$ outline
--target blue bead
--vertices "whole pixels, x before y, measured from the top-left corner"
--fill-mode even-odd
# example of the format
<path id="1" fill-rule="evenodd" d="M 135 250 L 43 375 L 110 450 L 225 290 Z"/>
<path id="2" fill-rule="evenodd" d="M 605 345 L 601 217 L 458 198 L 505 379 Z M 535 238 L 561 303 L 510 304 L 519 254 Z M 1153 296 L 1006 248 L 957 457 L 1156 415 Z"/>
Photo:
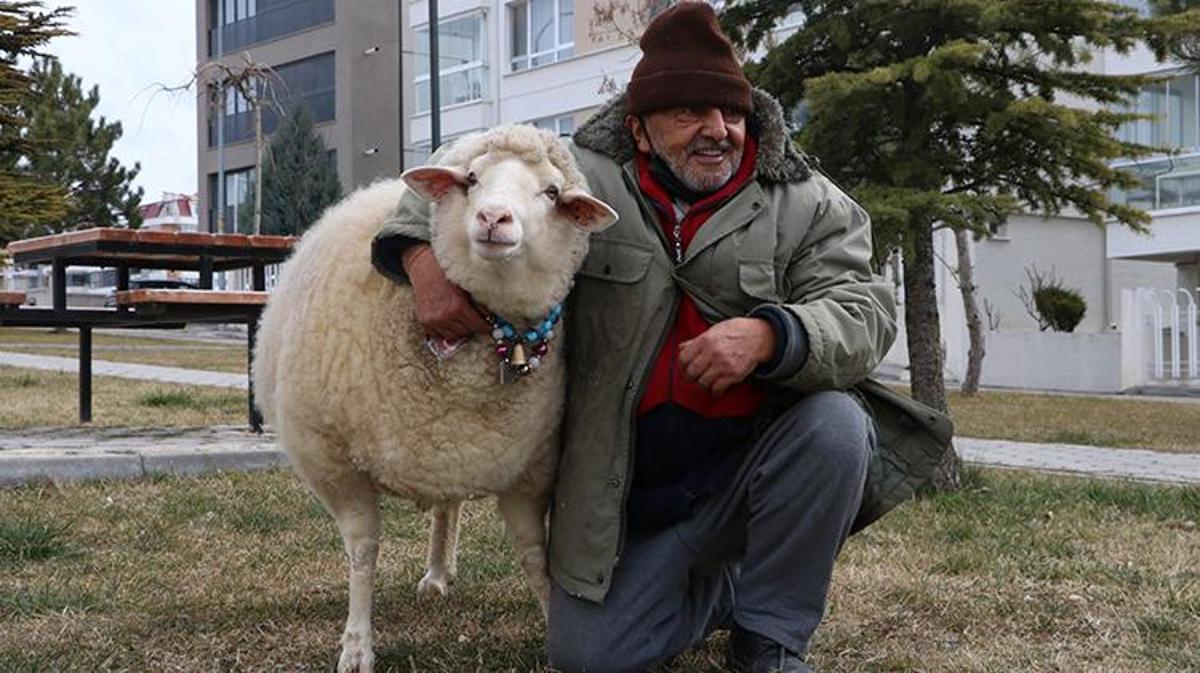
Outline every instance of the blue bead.
<path id="1" fill-rule="evenodd" d="M 507 324 L 503 324 L 501 328 L 505 337 L 508 338 L 512 338 L 515 334 L 514 330 L 512 326 Z"/>
<path id="2" fill-rule="evenodd" d="M 524 337 L 526 341 L 531 343 L 535 341 L 539 338 L 539 333 L 533 330 L 531 330 L 525 333 Z"/>

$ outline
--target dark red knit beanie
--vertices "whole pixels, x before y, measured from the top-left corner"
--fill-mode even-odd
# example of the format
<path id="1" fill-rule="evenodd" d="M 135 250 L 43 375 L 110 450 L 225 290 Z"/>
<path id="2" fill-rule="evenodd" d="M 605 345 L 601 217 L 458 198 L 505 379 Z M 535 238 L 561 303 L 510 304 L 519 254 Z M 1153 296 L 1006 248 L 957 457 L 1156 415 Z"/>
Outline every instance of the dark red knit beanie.
<path id="1" fill-rule="evenodd" d="M 707 2 L 687 1 L 670 8 L 655 18 L 646 29 L 640 41 L 643 56 L 635 68 L 627 88 L 629 113 L 637 115 L 678 107 L 711 105 L 748 113 L 752 111 L 751 85 L 745 77 L 735 55 L 729 38 L 720 30 L 714 10 Z"/>

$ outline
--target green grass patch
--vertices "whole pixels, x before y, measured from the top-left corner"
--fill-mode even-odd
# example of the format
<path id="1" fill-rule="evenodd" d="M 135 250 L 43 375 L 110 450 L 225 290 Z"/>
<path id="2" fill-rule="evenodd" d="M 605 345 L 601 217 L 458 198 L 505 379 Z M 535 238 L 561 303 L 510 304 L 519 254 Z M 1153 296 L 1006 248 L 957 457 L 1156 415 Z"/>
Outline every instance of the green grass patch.
<path id="1" fill-rule="evenodd" d="M 90 593 L 41 587 L 32 590 L 22 591 L 0 591 L 0 615 L 27 617 L 38 615 L 50 615 L 62 613 L 66 611 L 83 612 L 91 612 L 100 604 L 99 600 Z"/>
<path id="2" fill-rule="evenodd" d="M 20 521 L 4 519 L 0 521 L 0 563 L 12 565 L 33 561 L 40 561 L 65 555 L 71 552 L 71 548 L 66 539 L 70 526 L 66 523 L 59 523 L 32 521 Z"/>
<path id="3" fill-rule="evenodd" d="M 203 392 L 195 388 L 177 388 L 165 390 L 154 390 L 138 395 L 137 403 L 146 407 L 184 409 L 202 411 L 217 408 L 221 408 L 234 404 L 244 403 L 244 395 L 240 393 L 219 393 Z"/>
<path id="4" fill-rule="evenodd" d="M 20 370 L 7 369 L 9 370 L 0 370 L 0 389 L 16 389 L 18 390 L 31 388 L 39 386 L 43 383 L 42 378 L 31 372 Z"/>

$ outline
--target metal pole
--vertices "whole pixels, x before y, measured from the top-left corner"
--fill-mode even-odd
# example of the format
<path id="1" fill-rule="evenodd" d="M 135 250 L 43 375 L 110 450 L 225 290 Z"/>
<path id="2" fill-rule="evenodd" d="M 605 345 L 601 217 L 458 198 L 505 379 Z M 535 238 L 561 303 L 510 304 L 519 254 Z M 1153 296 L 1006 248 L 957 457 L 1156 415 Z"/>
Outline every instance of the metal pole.
<path id="1" fill-rule="evenodd" d="M 439 24 L 437 0 L 429 0 L 429 34 L 430 60 L 431 148 L 431 152 L 436 151 L 440 145 L 441 140 L 440 117 L 440 79 L 438 33 Z"/>
<path id="2" fill-rule="evenodd" d="M 405 167 L 404 144 L 406 120 L 404 110 L 404 54 L 403 37 L 405 28 L 404 15 L 404 10 L 407 0 L 398 0 L 397 7 L 398 12 L 397 23 L 398 31 L 397 35 L 398 99 L 398 169 L 402 173 Z"/>
<path id="3" fill-rule="evenodd" d="M 86 424 L 92 422 L 92 334 L 91 327 L 79 326 L 79 333 L 79 415 L 81 424 Z"/>
<path id="4" fill-rule="evenodd" d="M 220 106 L 216 112 L 217 130 L 218 174 L 217 188 L 216 229 L 217 233 L 225 233 L 225 199 L 224 134 L 226 101 L 225 82 L 219 80 L 218 85 L 219 89 L 217 98 Z M 223 53 L 224 11 L 223 13 L 224 1 L 217 0 L 217 61 L 223 60 Z"/>

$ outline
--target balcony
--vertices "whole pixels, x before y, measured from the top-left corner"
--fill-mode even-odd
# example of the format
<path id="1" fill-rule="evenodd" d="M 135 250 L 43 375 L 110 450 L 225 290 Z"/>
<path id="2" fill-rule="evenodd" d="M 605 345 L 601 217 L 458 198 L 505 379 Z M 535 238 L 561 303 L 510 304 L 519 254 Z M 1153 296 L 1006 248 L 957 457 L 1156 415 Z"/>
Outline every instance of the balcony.
<path id="1" fill-rule="evenodd" d="M 315 123 L 319 123 L 335 119 L 336 111 L 336 95 L 333 87 L 297 96 L 292 100 L 307 107 Z M 254 135 L 254 119 L 252 110 L 220 116 L 224 124 L 224 141 L 226 145 L 252 139 Z M 263 107 L 263 120 L 264 134 L 268 135 L 274 132 L 280 123 L 279 112 L 273 107 Z M 214 118 L 210 117 L 208 127 L 208 146 L 213 149 L 217 146 L 217 131 Z"/>
<path id="2" fill-rule="evenodd" d="M 223 41 L 222 50 L 226 54 L 247 46 L 276 39 L 323 23 L 332 22 L 335 16 L 334 0 L 296 0 L 271 7 L 245 19 L 227 24 L 221 28 Z M 210 57 L 217 54 L 217 28 L 211 28 L 208 32 L 208 53 Z"/>
<path id="3" fill-rule="evenodd" d="M 1114 166 L 1136 174 L 1142 183 L 1132 190 L 1114 190 L 1110 195 L 1112 201 L 1149 211 L 1194 207 L 1200 207 L 1200 153 L 1192 153 L 1135 162 L 1123 162 Z"/>

